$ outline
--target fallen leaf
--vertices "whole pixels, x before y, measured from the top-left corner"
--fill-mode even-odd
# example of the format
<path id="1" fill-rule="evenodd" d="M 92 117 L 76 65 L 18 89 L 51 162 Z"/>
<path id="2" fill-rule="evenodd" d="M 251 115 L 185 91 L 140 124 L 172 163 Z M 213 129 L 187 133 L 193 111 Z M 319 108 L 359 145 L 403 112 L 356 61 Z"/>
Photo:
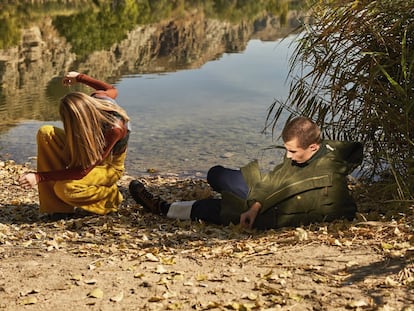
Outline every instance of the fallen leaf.
<path id="1" fill-rule="evenodd" d="M 382 249 L 385 250 L 389 250 L 393 248 L 393 245 L 385 242 L 382 242 L 381 245 Z"/>
<path id="2" fill-rule="evenodd" d="M 115 302 L 119 302 L 123 299 L 124 295 L 123 292 L 120 292 L 120 293 L 110 298 L 110 301 Z"/>
<path id="3" fill-rule="evenodd" d="M 153 296 L 149 298 L 148 301 L 151 302 L 158 302 L 164 300 L 164 298 L 159 296 Z"/>
<path id="4" fill-rule="evenodd" d="M 23 248 L 24 247 L 27 247 L 31 245 L 32 245 L 33 241 L 32 240 L 28 240 L 28 241 L 22 243 Z"/>
<path id="5" fill-rule="evenodd" d="M 103 298 L 104 292 L 103 294 L 103 290 L 99 288 L 96 288 L 87 294 L 88 297 L 100 299 Z"/>
<path id="6" fill-rule="evenodd" d="M 365 301 L 363 300 L 355 300 L 357 301 L 353 301 L 349 302 L 348 306 L 351 308 L 357 308 L 366 307 L 370 305 Z"/>
<path id="7" fill-rule="evenodd" d="M 74 275 L 72 275 L 71 280 L 76 281 L 81 281 L 82 279 L 82 275 L 78 274 Z"/>
<path id="8" fill-rule="evenodd" d="M 90 285 L 96 284 L 97 282 L 97 280 L 95 279 L 87 279 L 89 280 L 85 280 L 84 283 Z"/>
<path id="9" fill-rule="evenodd" d="M 308 235 L 307 231 L 302 228 L 296 228 L 296 230 L 295 235 L 297 240 L 300 241 L 304 241 L 308 240 Z"/>
<path id="10" fill-rule="evenodd" d="M 25 305 L 29 305 L 36 304 L 38 301 L 36 297 L 29 297 L 22 299 L 21 304 Z"/>
<path id="11" fill-rule="evenodd" d="M 161 258 L 161 262 L 166 265 L 174 265 L 176 263 L 174 258 L 172 257 L 170 258 Z"/>
<path id="12" fill-rule="evenodd" d="M 396 287 L 400 284 L 399 283 L 391 278 L 392 277 L 387 276 L 384 282 L 384 286 L 385 285 L 388 287 Z"/>
<path id="13" fill-rule="evenodd" d="M 350 268 L 353 267 L 358 266 L 358 263 L 355 261 L 350 261 L 346 263 L 345 266 L 346 268 Z"/>
<path id="14" fill-rule="evenodd" d="M 156 270 L 155 272 L 159 274 L 164 274 L 169 272 L 161 265 L 157 265 Z"/>
<path id="15" fill-rule="evenodd" d="M 155 255 L 151 253 L 147 253 L 145 256 L 145 258 L 149 261 L 154 262 L 158 262 L 159 260 Z"/>
<path id="16" fill-rule="evenodd" d="M 159 285 L 165 285 L 169 283 L 169 280 L 167 278 L 163 277 L 162 279 L 161 277 L 157 283 Z"/>
<path id="17" fill-rule="evenodd" d="M 249 293 L 249 294 L 242 297 L 243 298 L 253 301 L 255 301 L 258 297 L 257 295 L 253 293 Z"/>
<path id="18" fill-rule="evenodd" d="M 208 279 L 208 276 L 203 274 L 200 274 L 196 276 L 196 280 L 199 281 L 204 281 Z"/>

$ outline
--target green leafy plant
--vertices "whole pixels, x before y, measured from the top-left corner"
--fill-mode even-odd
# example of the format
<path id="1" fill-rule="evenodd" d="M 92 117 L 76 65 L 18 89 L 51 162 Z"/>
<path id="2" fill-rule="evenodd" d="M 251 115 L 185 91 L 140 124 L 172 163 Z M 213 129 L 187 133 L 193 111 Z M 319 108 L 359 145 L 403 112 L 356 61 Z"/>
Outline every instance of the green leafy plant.
<path id="1" fill-rule="evenodd" d="M 265 130 L 274 129 L 281 120 L 284 110 L 291 115 L 307 115 L 322 125 L 326 138 L 357 140 L 364 142 L 365 150 L 364 176 L 370 177 L 370 181 L 381 181 L 384 187 L 382 192 L 387 194 L 393 200 L 409 202 L 413 199 L 414 189 L 413 171 L 414 139 L 414 78 L 414 2 L 403 0 L 358 0 L 354 1 L 336 0 L 313 0 L 309 2 L 311 22 L 302 26 L 301 32 L 296 41 L 297 45 L 291 60 L 291 81 L 288 99 L 277 100 L 270 106 Z"/>

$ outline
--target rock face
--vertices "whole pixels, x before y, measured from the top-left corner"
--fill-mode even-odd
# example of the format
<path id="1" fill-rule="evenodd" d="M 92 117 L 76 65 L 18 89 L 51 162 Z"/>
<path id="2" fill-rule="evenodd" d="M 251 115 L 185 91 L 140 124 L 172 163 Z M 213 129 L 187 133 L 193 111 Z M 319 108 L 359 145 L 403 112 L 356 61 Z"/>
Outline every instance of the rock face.
<path id="1" fill-rule="evenodd" d="M 223 53 L 243 51 L 250 39 L 275 40 L 286 34 L 301 19 L 297 12 L 292 11 L 288 13 L 287 26 L 282 26 L 278 17 L 265 16 L 255 22 L 235 24 L 223 21 L 208 19 L 201 13 L 196 13 L 181 19 L 164 21 L 157 24 L 138 26 L 127 34 L 127 38 L 117 43 L 107 50 L 93 52 L 84 59 L 79 59 L 71 50 L 71 46 L 53 27 L 51 18 L 44 18 L 37 24 L 23 30 L 21 42 L 18 46 L 5 50 L 0 50 L 0 104 L 5 107 L 0 112 L 0 116 L 7 118 L 11 122 L 21 118 L 49 119 L 53 117 L 51 110 L 43 107 L 49 101 L 47 87 L 53 84 L 53 78 L 61 77 L 64 73 L 70 70 L 89 72 L 98 78 L 113 82 L 123 75 L 157 72 L 168 72 L 184 69 L 200 67 L 207 62 L 219 58 Z M 16 112 L 16 106 L 22 107 Z"/>
<path id="2" fill-rule="evenodd" d="M 266 16 L 256 22 L 249 24 L 244 22 L 236 25 L 229 22 L 207 19 L 202 13 L 194 14 L 184 19 L 173 20 L 147 26 L 138 26 L 130 32 L 125 40 L 115 44 L 108 51 L 96 51 L 76 66 L 79 68 L 84 68 L 94 72 L 99 72 L 105 77 L 117 77 L 127 74 L 132 74 L 162 72 L 169 72 L 182 69 L 197 68 L 209 61 L 216 59 L 224 53 L 240 52 L 244 50 L 249 40 L 253 38 L 264 40 L 275 40 L 280 38 L 293 28 L 292 23 L 297 27 L 300 17 L 297 12 L 290 12 L 288 25 L 282 26 L 278 17 Z M 104 65 L 101 60 L 107 60 Z"/>
<path id="3" fill-rule="evenodd" d="M 41 111 L 38 109 L 39 105 L 44 106 L 43 103 L 47 100 L 45 90 L 52 78 L 61 75 L 76 59 L 75 55 L 70 52 L 70 48 L 64 38 L 60 37 L 56 30 L 52 26 L 51 19 L 44 19 L 41 24 L 33 25 L 29 28 L 23 30 L 21 42 L 18 46 L 5 50 L 0 50 L 0 94 L 3 96 L 0 99 L 1 104 L 5 103 L 4 108 L 1 112 L 0 116 L 7 119 L 7 122 L 12 122 L 28 116 L 39 118 L 44 112 L 47 119 L 47 111 Z M 22 103 L 29 103 L 23 106 Z"/>

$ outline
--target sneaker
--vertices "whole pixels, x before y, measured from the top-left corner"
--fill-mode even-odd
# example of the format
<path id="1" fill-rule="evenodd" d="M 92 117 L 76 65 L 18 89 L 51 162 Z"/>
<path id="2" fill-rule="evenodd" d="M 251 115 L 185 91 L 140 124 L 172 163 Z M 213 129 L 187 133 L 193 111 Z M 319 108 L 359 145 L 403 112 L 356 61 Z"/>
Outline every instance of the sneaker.
<path id="1" fill-rule="evenodd" d="M 156 214 L 161 214 L 161 208 L 163 205 L 167 205 L 167 202 L 160 198 L 161 197 L 156 197 L 148 191 L 142 183 L 137 180 L 132 180 L 129 185 L 129 191 L 134 200 L 138 203 L 143 206 L 146 211 Z"/>

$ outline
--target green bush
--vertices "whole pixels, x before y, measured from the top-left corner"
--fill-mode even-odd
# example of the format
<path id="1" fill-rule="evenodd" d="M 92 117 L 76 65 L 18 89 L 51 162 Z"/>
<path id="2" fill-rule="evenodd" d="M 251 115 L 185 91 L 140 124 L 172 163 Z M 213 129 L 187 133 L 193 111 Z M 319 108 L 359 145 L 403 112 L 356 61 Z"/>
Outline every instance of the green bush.
<path id="1" fill-rule="evenodd" d="M 274 128 L 281 119 L 282 112 L 287 110 L 291 116 L 300 114 L 309 116 L 322 125 L 325 135 L 330 138 L 339 139 L 359 140 L 365 143 L 365 152 L 364 175 L 371 181 L 387 181 L 383 193 L 393 200 L 408 201 L 412 200 L 414 192 L 413 178 L 414 132 L 414 78 L 414 1 L 400 0 L 358 0 L 354 1 L 334 0 L 312 0 L 310 3 L 311 23 L 303 24 L 291 62 L 291 82 L 288 99 L 276 100 L 270 108 L 266 125 L 266 129 Z"/>

